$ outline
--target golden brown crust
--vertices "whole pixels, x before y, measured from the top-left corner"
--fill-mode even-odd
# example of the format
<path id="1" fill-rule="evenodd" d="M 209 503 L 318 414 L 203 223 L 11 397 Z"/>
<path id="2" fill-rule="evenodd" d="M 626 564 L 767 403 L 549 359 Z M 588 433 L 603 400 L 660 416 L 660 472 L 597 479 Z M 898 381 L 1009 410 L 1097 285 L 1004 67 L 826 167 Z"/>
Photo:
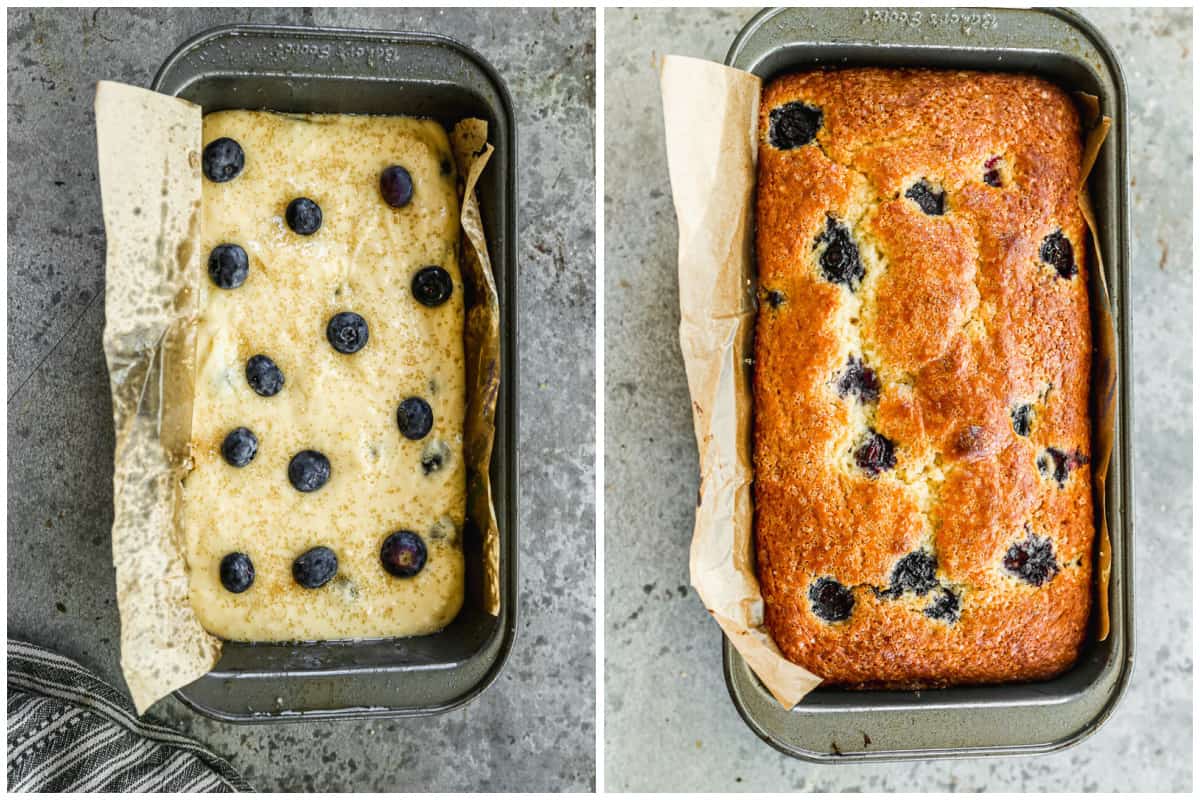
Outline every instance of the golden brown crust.
<path id="1" fill-rule="evenodd" d="M 1077 112 L 1065 92 L 1033 76 L 917 70 L 848 69 L 787 75 L 766 86 L 760 111 L 757 234 L 760 309 L 755 350 L 756 544 L 767 624 L 785 655 L 833 684 L 926 686 L 1046 678 L 1063 671 L 1077 658 L 1089 615 L 1093 528 L 1088 403 L 1090 337 L 1083 219 L 1075 201 L 1082 149 Z M 814 141 L 783 150 L 773 144 L 771 114 L 787 103 L 804 103 L 822 114 Z M 859 252 L 862 279 L 835 283 L 820 266 L 831 226 L 842 226 Z M 819 619 L 809 593 L 820 578 L 833 578 L 854 601 L 844 620 Z M 873 430 L 893 444 L 895 464 L 872 476 L 854 457 Z M 936 576 L 897 588 L 892 577 L 901 558 L 918 550 L 936 561 Z M 839 392 L 839 383 L 852 356 L 875 372 L 878 391 Z M 1048 238 L 1060 230 L 1074 254 L 1056 266 L 1042 258 Z M 917 183 L 944 201 L 944 214 L 929 213 L 906 193 Z M 1013 411 L 1028 404 L 1031 423 L 1025 436 L 1017 432 Z M 945 600 L 939 617 L 927 614 L 948 591 L 959 601 Z"/>

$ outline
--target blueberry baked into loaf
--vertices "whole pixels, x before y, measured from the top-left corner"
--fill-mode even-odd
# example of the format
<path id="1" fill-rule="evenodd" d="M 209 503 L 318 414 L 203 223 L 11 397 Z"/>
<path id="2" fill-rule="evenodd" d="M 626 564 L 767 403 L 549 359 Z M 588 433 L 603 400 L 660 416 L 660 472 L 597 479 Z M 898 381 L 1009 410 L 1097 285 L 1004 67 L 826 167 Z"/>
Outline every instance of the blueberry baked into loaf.
<path id="1" fill-rule="evenodd" d="M 435 122 L 408 118 L 225 111 L 204 117 L 201 245 L 208 263 L 199 294 L 192 438 L 193 468 L 184 482 L 184 525 L 193 606 L 204 628 L 225 639 L 255 641 L 312 640 L 417 635 L 439 630 L 455 617 L 463 601 L 463 560 L 460 538 L 465 512 L 465 467 L 461 451 L 465 393 L 463 292 L 458 263 L 459 219 L 455 172 L 446 131 Z"/>
<path id="2" fill-rule="evenodd" d="M 764 88 L 760 112 L 756 234 L 759 284 L 754 373 L 756 548 L 767 625 L 785 655 L 833 685 L 912 687 L 1038 679 L 1059 674 L 1076 659 L 1089 617 L 1093 516 L 1089 462 L 1090 327 L 1083 223 L 1076 196 L 1080 177 L 1081 141 L 1077 111 L 1064 91 L 1032 76 L 888 69 L 847 69 L 787 75 Z"/>

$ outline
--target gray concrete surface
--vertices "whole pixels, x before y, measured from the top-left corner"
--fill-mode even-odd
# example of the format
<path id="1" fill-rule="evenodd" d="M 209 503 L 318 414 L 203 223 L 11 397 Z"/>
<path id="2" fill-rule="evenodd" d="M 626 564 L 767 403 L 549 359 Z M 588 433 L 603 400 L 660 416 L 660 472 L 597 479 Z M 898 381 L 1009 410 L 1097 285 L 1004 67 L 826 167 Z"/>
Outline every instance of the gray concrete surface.
<path id="1" fill-rule="evenodd" d="M 15 10 L 8 12 L 8 434 L 8 635 L 54 647 L 119 684 L 118 627 L 110 553 L 112 424 L 105 366 L 101 349 L 104 241 L 95 163 L 92 84 L 101 77 L 146 86 L 165 57 L 184 39 L 211 26 L 240 21 L 435 31 L 452 35 L 481 51 L 502 73 L 514 98 L 519 129 L 521 380 L 521 630 L 506 668 L 494 686 L 466 708 L 431 719 L 235 727 L 197 716 L 172 699 L 157 705 L 152 714 L 195 736 L 229 759 L 261 790 L 586 790 L 594 785 L 594 203 L 594 12 L 590 10 L 86 10 Z"/>
<path id="2" fill-rule="evenodd" d="M 824 791 L 1053 790 L 1165 791 L 1190 789 L 1192 782 L 1191 370 L 1192 314 L 1191 11 L 1085 10 L 1119 52 L 1129 84 L 1133 218 L 1132 309 L 1136 421 L 1136 608 L 1137 662 L 1132 685 L 1114 716 L 1092 739 L 1059 754 L 1040 757 L 866 766 L 818 766 L 786 758 L 755 738 L 731 705 L 722 679 L 719 631 L 688 586 L 687 551 L 697 490 L 697 465 L 685 378 L 677 342 L 676 231 L 666 169 L 655 62 L 665 52 L 722 60 L 734 35 L 755 10 L 608 10 L 605 28 L 605 287 L 606 767 L 606 783 L 610 790 L 820 790 Z"/>

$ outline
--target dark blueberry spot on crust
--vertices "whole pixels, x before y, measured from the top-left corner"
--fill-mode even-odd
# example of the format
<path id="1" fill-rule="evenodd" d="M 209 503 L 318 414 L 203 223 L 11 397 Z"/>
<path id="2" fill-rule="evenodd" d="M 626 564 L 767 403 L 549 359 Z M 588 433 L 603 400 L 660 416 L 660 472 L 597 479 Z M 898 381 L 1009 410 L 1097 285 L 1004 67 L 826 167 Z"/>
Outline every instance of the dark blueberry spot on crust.
<path id="1" fill-rule="evenodd" d="M 914 184 L 905 192 L 905 196 L 914 201 L 919 208 L 927 215 L 944 215 L 944 192 L 936 192 L 923 180 Z"/>
<path id="2" fill-rule="evenodd" d="M 880 383 L 874 370 L 867 366 L 862 359 L 850 356 L 845 369 L 837 382 L 837 392 L 842 398 L 855 393 L 863 402 L 869 403 L 877 401 L 880 393 Z"/>
<path id="3" fill-rule="evenodd" d="M 1044 476 L 1053 478 L 1060 487 L 1064 486 L 1069 477 L 1070 471 L 1089 462 L 1088 457 L 1077 450 L 1070 453 L 1051 447 L 1038 457 L 1037 464 L 1040 473 Z"/>
<path id="4" fill-rule="evenodd" d="M 282 372 L 271 358 L 265 355 L 258 354 L 249 359 L 246 364 L 245 373 L 248 383 L 255 393 L 263 397 L 271 397 L 280 392 L 284 384 L 284 377 Z"/>
<path id="5" fill-rule="evenodd" d="M 448 272 L 439 266 L 427 266 L 418 271 L 413 279 L 411 287 L 414 298 L 423 305 L 430 307 L 436 307 L 447 301 L 453 292 L 453 282 Z"/>
<path id="6" fill-rule="evenodd" d="M 217 183 L 230 181 L 240 174 L 244 165 L 244 153 L 239 143 L 229 137 L 222 137 L 211 142 L 204 148 L 202 156 L 202 169 L 205 175 L 209 180 Z"/>
<path id="7" fill-rule="evenodd" d="M 802 102 L 788 102 L 771 110 L 769 116 L 769 126 L 768 139 L 770 144 L 780 150 L 794 149 L 810 143 L 815 137 L 823 122 L 823 113 L 819 108 Z"/>
<path id="8" fill-rule="evenodd" d="M 380 558 L 384 569 L 393 576 L 407 578 L 417 575 L 425 565 L 427 557 L 427 550 L 423 539 L 415 532 L 403 530 L 392 534 L 385 539 L 381 549 Z"/>
<path id="9" fill-rule="evenodd" d="M 286 221 L 290 229 L 296 233 L 304 236 L 313 235 L 321 226 L 323 218 L 322 212 L 318 204 L 306 197 L 300 197 L 291 201 L 287 207 L 285 214 Z"/>
<path id="10" fill-rule="evenodd" d="M 785 297 L 783 293 L 777 290 L 770 290 L 767 295 L 767 301 L 772 308 L 779 308 L 785 301 Z"/>
<path id="11" fill-rule="evenodd" d="M 245 553 L 235 552 L 226 555 L 221 561 L 219 567 L 220 580 L 225 589 L 232 593 L 241 593 L 251 587 L 255 577 L 255 572 L 251 559 Z"/>
<path id="12" fill-rule="evenodd" d="M 419 440 L 428 435 L 433 425 L 433 413 L 431 408 L 425 400 L 419 397 L 409 397 L 400 403 L 397 410 L 397 423 L 402 435 L 411 440 Z"/>
<path id="13" fill-rule="evenodd" d="M 909 590 L 920 596 L 924 596 L 938 586 L 936 575 L 937 563 L 935 555 L 919 550 L 906 555 L 898 561 L 891 574 L 888 594 L 892 597 L 898 597 Z"/>
<path id="14" fill-rule="evenodd" d="M 421 462 L 421 466 L 424 474 L 429 475 L 442 469 L 449 456 L 449 448 L 443 443 L 439 441 L 435 441 L 428 444 L 422 453 Z"/>
<path id="15" fill-rule="evenodd" d="M 244 427 L 238 427 L 227 434 L 221 446 L 221 453 L 225 460 L 232 466 L 241 468 L 249 464 L 254 458 L 257 452 L 258 444 L 256 436 L 248 429 Z"/>
<path id="16" fill-rule="evenodd" d="M 1001 159 L 1001 156 L 993 156 L 986 161 L 984 165 L 985 171 L 983 179 L 986 184 L 995 188 L 1000 188 L 1002 185 L 1001 175 L 997 167 Z"/>
<path id="17" fill-rule="evenodd" d="M 306 493 L 318 490 L 329 480 L 331 473 L 331 465 L 326 455 L 314 450 L 305 450 L 296 454 L 289 463 L 288 470 L 289 481 L 297 490 Z"/>
<path id="18" fill-rule="evenodd" d="M 243 248 L 235 244 L 220 244 L 211 251 L 208 262 L 208 270 L 211 281 L 220 288 L 228 290 L 240 287 L 245 281 L 248 275 L 249 263 L 248 256 Z"/>
<path id="19" fill-rule="evenodd" d="M 830 282 L 845 285 L 853 291 L 865 275 L 865 269 L 858 249 L 852 238 L 850 229 L 829 215 L 826 228 L 815 240 L 813 249 L 825 245 L 818 259 L 822 274 Z"/>
<path id="20" fill-rule="evenodd" d="M 1059 277 L 1066 279 L 1073 277 L 1077 272 L 1073 254 L 1073 248 L 1070 242 L 1059 229 L 1045 238 L 1040 249 L 1040 257 L 1042 261 L 1054 267 Z"/>
<path id="21" fill-rule="evenodd" d="M 1014 407 L 1011 412 L 1013 428 L 1016 434 L 1023 437 L 1028 437 L 1031 429 L 1032 411 L 1032 406 L 1027 404 L 1023 404 Z"/>
<path id="22" fill-rule="evenodd" d="M 848 619 L 853 609 L 855 601 L 852 591 L 831 578 L 827 577 L 821 577 L 811 584 L 808 593 L 813 612 L 817 617 L 827 622 L 838 622 Z"/>
<path id="23" fill-rule="evenodd" d="M 941 587 L 932 601 L 924 610 L 924 614 L 928 617 L 945 621 L 949 623 L 955 622 L 959 619 L 961 611 L 961 598 L 949 588 Z"/>
<path id="24" fill-rule="evenodd" d="M 388 205 L 397 208 L 404 207 L 411 201 L 413 194 L 413 183 L 410 174 L 404 167 L 396 165 L 388 167 L 381 172 L 380 179 L 380 190 L 383 198 Z"/>
<path id="25" fill-rule="evenodd" d="M 1047 538 L 1028 532 L 1026 538 L 1013 544 L 1006 553 L 1003 562 L 1005 569 L 1022 580 L 1035 586 L 1040 586 L 1052 579 L 1059 569 L 1054 556 L 1052 542 Z"/>
<path id="26" fill-rule="evenodd" d="M 295 559 L 292 570 L 294 580 L 303 587 L 311 589 L 316 589 L 325 585 L 336 576 L 338 569 L 338 560 L 336 554 L 329 547 L 317 546 L 307 551 Z"/>
<path id="27" fill-rule="evenodd" d="M 883 471 L 893 468 L 896 463 L 893 443 L 881 434 L 872 430 L 854 454 L 856 464 L 873 478 Z"/>
<path id="28" fill-rule="evenodd" d="M 355 312 L 340 312 L 332 317 L 327 325 L 327 338 L 334 349 L 343 354 L 353 354 L 362 349 L 367 343 L 369 336 L 368 326 L 364 318 Z"/>

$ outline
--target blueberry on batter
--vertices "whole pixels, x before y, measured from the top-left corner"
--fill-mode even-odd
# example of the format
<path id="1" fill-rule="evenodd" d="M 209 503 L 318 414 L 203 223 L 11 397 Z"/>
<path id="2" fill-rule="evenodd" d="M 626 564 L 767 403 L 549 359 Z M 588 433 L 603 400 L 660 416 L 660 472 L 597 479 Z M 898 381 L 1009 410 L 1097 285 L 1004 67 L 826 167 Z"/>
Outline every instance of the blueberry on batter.
<path id="1" fill-rule="evenodd" d="M 852 292 L 865 275 L 865 269 L 857 246 L 853 240 L 851 231 L 843 224 L 830 215 L 827 219 L 826 229 L 819 234 L 814 243 L 814 249 L 825 245 L 819 257 L 819 264 L 822 275 L 829 281 L 847 286 Z"/>
<path id="2" fill-rule="evenodd" d="M 850 356 L 845 369 L 840 377 L 836 386 L 839 396 L 844 397 L 851 395 L 857 395 L 863 403 L 877 402 L 880 392 L 880 383 L 874 370 L 867 365 L 863 359 Z"/>
<path id="3" fill-rule="evenodd" d="M 838 622 L 848 619 L 853 609 L 855 601 L 852 591 L 835 580 L 828 577 L 821 577 L 811 584 L 808 593 L 813 612 L 817 617 L 827 622 Z"/>
<path id="4" fill-rule="evenodd" d="M 338 569 L 338 560 L 336 555 L 329 547 L 317 546 L 305 552 L 294 560 L 292 570 L 294 580 L 303 587 L 311 589 L 316 589 L 325 585 L 336 576 Z"/>
<path id="5" fill-rule="evenodd" d="M 284 377 L 282 372 L 271 358 L 262 354 L 258 354 L 251 357 L 247 362 L 245 370 L 246 380 L 255 393 L 263 397 L 270 397 L 276 395 L 284 386 Z"/>
<path id="6" fill-rule="evenodd" d="M 1026 538 L 1011 545 L 1005 555 L 1003 562 L 1005 569 L 1022 580 L 1035 586 L 1040 586 L 1052 579 L 1059 570 L 1054 554 L 1051 539 L 1028 532 Z"/>
<path id="7" fill-rule="evenodd" d="M 769 115 L 769 125 L 768 138 L 771 145 L 780 150 L 788 150 L 800 147 L 813 141 L 823 122 L 823 113 L 819 108 L 802 102 L 789 102 L 772 109 Z"/>
<path id="8" fill-rule="evenodd" d="M 413 195 L 413 184 L 411 176 L 405 168 L 397 165 L 392 165 L 383 170 L 380 176 L 380 190 L 384 200 L 392 207 L 400 208 L 409 204 Z"/>
<path id="9" fill-rule="evenodd" d="M 245 281 L 248 275 L 249 263 L 248 256 L 243 248 L 235 244 L 220 244 L 211 251 L 208 262 L 208 270 L 211 281 L 220 288 L 228 290 L 240 287 Z"/>
<path id="10" fill-rule="evenodd" d="M 244 166 L 244 153 L 239 143 L 229 137 L 222 137 L 211 142 L 204 148 L 202 158 L 202 168 L 205 175 L 209 180 L 217 183 L 230 181 L 240 174 Z"/>
<path id="11" fill-rule="evenodd" d="M 302 492 L 312 492 L 318 490 L 329 480 L 331 473 L 331 466 L 328 458 L 323 454 L 314 450 L 305 450 L 296 454 L 289 463 L 288 470 L 288 477 L 293 487 Z"/>
<path id="12" fill-rule="evenodd" d="M 427 266 L 418 271 L 412 281 L 412 292 L 417 301 L 428 307 L 436 307 L 447 301 L 452 294 L 453 282 L 448 272 L 439 266 Z"/>
<path id="13" fill-rule="evenodd" d="M 1078 273 L 1073 256 L 1073 248 L 1070 241 L 1065 237 L 1060 229 L 1046 236 L 1041 246 L 1039 255 L 1042 261 L 1054 267 L 1059 277 L 1069 279 Z"/>
<path id="14" fill-rule="evenodd" d="M 433 413 L 429 404 L 423 399 L 419 397 L 409 397 L 401 402 L 397 410 L 397 423 L 402 435 L 411 440 L 419 440 L 428 435 L 433 425 Z"/>
<path id="15" fill-rule="evenodd" d="M 416 576 L 423 568 L 427 559 L 427 550 L 423 539 L 413 531 L 402 530 L 392 534 L 385 539 L 380 552 L 381 563 L 386 571 L 396 577 L 406 578 Z"/>
<path id="16" fill-rule="evenodd" d="M 255 577 L 255 571 L 251 560 L 248 555 L 240 552 L 235 552 L 226 555 L 220 562 L 219 571 L 220 580 L 225 589 L 232 593 L 242 593 L 251 587 Z"/>
<path id="17" fill-rule="evenodd" d="M 323 218 L 319 205 L 307 197 L 300 197 L 291 201 L 287 207 L 285 214 L 286 221 L 290 229 L 298 234 L 306 236 L 314 234 L 321 226 Z"/>
<path id="18" fill-rule="evenodd" d="M 238 427 L 228 433 L 221 446 L 222 457 L 233 467 L 245 467 L 254 459 L 258 448 L 258 441 L 255 435 L 248 429 L 244 427 Z"/>
<path id="19" fill-rule="evenodd" d="M 327 324 L 327 338 L 334 349 L 343 354 L 353 354 L 362 349 L 367 343 L 369 336 L 368 325 L 364 318 L 355 312 L 340 312 L 332 317 Z"/>

